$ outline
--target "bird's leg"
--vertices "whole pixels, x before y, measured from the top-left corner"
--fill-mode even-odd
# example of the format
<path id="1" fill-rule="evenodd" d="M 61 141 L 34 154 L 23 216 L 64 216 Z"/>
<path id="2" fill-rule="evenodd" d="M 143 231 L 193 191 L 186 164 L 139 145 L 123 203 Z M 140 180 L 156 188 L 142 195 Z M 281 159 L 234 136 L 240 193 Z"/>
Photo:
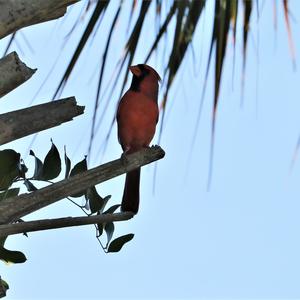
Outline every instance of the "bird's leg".
<path id="1" fill-rule="evenodd" d="M 125 166 L 128 162 L 128 160 L 127 155 L 130 149 L 131 148 L 127 147 L 123 150 L 125 151 L 121 154 L 121 160 Z"/>

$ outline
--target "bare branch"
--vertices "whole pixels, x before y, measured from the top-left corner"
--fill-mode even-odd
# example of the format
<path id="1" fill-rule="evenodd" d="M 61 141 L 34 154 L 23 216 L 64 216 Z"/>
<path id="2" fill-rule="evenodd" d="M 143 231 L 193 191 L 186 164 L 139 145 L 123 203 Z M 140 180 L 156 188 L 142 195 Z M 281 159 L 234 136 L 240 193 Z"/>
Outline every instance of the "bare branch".
<path id="1" fill-rule="evenodd" d="M 80 0 L 0 0 L 0 39 L 16 31 L 21 28 L 35 24 L 51 20 L 56 19 L 64 15 L 68 6 L 79 1 Z"/>
<path id="2" fill-rule="evenodd" d="M 16 52 L 12 52 L 4 57 L 5 58 L 0 59 L 0 98 L 2 97 L 20 85 L 26 81 L 34 74 L 37 69 L 32 69 L 26 66 L 19 58 Z"/>
<path id="3" fill-rule="evenodd" d="M 71 120 L 84 112 L 84 107 L 77 105 L 75 97 L 71 97 L 59 100 L 11 112 L 0 115 L 0 145 L 17 139 L 58 125 Z"/>
<path id="4" fill-rule="evenodd" d="M 123 213 L 106 214 L 78 217 L 68 217 L 52 219 L 47 219 L 32 221 L 22 222 L 11 224 L 0 225 L 0 237 L 2 237 L 15 234 L 32 232 L 37 231 L 53 229 L 68 227 L 85 225 L 96 224 L 102 224 L 110 222 L 125 221 L 132 218 L 134 214 L 130 212 L 121 212 Z"/>
<path id="5" fill-rule="evenodd" d="M 5 199 L 0 202 L 0 224 L 10 223 L 41 208 L 56 202 L 78 192 L 85 190 L 90 187 L 130 171 L 139 167 L 150 163 L 164 157 L 165 153 L 159 146 L 154 146 L 156 147 L 147 148 L 135 153 L 126 156 L 126 160 L 121 158 L 102 165 L 81 173 L 69 178 L 50 185 L 31 193 L 23 194 L 22 195 Z"/>

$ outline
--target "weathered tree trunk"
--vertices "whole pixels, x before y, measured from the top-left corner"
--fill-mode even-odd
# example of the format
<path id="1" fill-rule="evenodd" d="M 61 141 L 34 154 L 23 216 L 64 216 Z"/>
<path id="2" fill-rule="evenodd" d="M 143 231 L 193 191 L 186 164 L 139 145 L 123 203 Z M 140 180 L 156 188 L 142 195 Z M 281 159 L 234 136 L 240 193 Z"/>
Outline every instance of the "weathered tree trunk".
<path id="1" fill-rule="evenodd" d="M 51 20 L 56 19 L 64 15 L 68 6 L 77 2 L 81 0 L 0 0 L 0 39 L 16 31 L 21 28 L 29 26 L 35 24 Z"/>
<path id="2" fill-rule="evenodd" d="M 36 69 L 32 69 L 26 66 L 19 58 L 16 52 L 12 52 L 4 57 L 5 58 L 0 59 L 0 98 L 2 97 L 23 83 L 31 77 L 35 73 Z"/>
<path id="3" fill-rule="evenodd" d="M 74 119 L 72 118 L 84 113 L 84 106 L 78 106 L 74 97 L 71 97 L 59 100 L 11 112 L 0 115 L 0 145 L 37 132 L 56 126 Z"/>

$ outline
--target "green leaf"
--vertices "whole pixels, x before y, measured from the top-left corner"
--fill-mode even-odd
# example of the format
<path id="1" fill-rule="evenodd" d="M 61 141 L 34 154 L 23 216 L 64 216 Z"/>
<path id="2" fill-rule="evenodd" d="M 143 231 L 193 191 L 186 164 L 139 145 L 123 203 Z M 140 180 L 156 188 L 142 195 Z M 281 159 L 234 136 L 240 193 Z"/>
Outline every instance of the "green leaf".
<path id="1" fill-rule="evenodd" d="M 69 176 L 71 166 L 71 162 L 68 156 L 67 155 L 66 151 L 66 147 L 64 147 L 64 158 L 66 170 L 65 171 L 65 178 L 68 178 Z"/>
<path id="2" fill-rule="evenodd" d="M 121 205 L 119 204 L 115 205 L 112 206 L 103 213 L 104 214 L 114 213 Z"/>
<path id="3" fill-rule="evenodd" d="M 111 198 L 111 195 L 106 195 L 108 196 L 105 196 L 104 200 L 103 198 L 104 204 L 101 210 L 100 211 L 102 214 L 103 212 L 103 211 L 107 203 Z"/>
<path id="4" fill-rule="evenodd" d="M 87 170 L 87 165 L 86 156 L 82 161 L 78 162 L 73 168 L 70 173 L 70 177 L 71 177 Z"/>
<path id="5" fill-rule="evenodd" d="M 98 225 L 97 223 L 98 234 L 97 232 L 97 237 L 100 237 L 103 233 L 104 226 L 103 223 L 99 223 Z"/>
<path id="6" fill-rule="evenodd" d="M 26 179 L 24 178 L 26 178 L 25 174 L 27 173 L 28 169 L 25 164 L 21 163 L 20 165 L 19 163 L 19 177 Z"/>
<path id="7" fill-rule="evenodd" d="M 89 188 L 88 189 L 85 196 L 86 196 L 86 198 L 89 202 L 89 206 L 92 214 L 93 213 L 100 211 L 104 207 L 105 203 L 104 199 L 99 195 L 95 187 L 95 186 Z"/>
<path id="8" fill-rule="evenodd" d="M 2 287 L 6 290 L 4 291 L 7 292 L 5 291 L 9 289 L 9 287 L 8 283 L 4 280 L 0 278 Z"/>
<path id="9" fill-rule="evenodd" d="M 20 188 L 13 188 L 11 189 L 10 189 L 4 192 L 0 193 L 0 201 L 6 198 L 17 196 L 19 194 Z"/>
<path id="10" fill-rule="evenodd" d="M 109 246 L 107 251 L 108 253 L 119 252 L 123 246 L 125 244 L 131 240 L 132 240 L 134 236 L 135 235 L 131 233 L 117 238 L 111 242 Z"/>
<path id="11" fill-rule="evenodd" d="M 19 173 L 20 154 L 11 149 L 8 149 L 0 151 L 0 190 L 6 190 L 12 184 L 14 180 L 18 177 Z"/>
<path id="12" fill-rule="evenodd" d="M 87 170 L 87 165 L 86 156 L 82 161 L 78 162 L 71 171 L 70 173 L 70 177 L 71 177 L 78 174 L 83 172 Z M 72 197 L 80 197 L 86 194 L 86 190 L 84 190 L 75 194 L 69 195 Z"/>
<path id="13" fill-rule="evenodd" d="M 61 161 L 59 153 L 56 146 L 55 145 L 51 140 L 52 145 L 44 160 L 43 173 L 42 177 L 44 181 L 45 180 L 50 180 L 55 178 L 60 174 L 61 170 Z"/>
<path id="14" fill-rule="evenodd" d="M 38 189 L 27 179 L 25 179 L 24 182 L 23 182 L 29 192 L 35 191 Z"/>
<path id="15" fill-rule="evenodd" d="M 22 252 L 18 251 L 14 251 L 8 250 L 3 247 L 0 247 L 0 259 L 5 262 L 8 263 L 23 263 L 27 260 L 25 255 Z"/>
<path id="16" fill-rule="evenodd" d="M 7 236 L 5 237 L 0 238 L 0 260 L 1 260 L 7 263 L 22 263 L 26 261 L 26 257 L 25 256 L 22 252 L 18 251 L 14 251 L 8 250 L 5 248 L 4 249 L 4 244 L 7 238 Z"/>
<path id="17" fill-rule="evenodd" d="M 106 231 L 107 238 L 107 242 L 106 247 L 107 247 L 111 240 L 114 232 L 114 227 L 115 229 L 113 222 L 108 222 L 110 223 L 106 223 L 104 227 L 105 233 Z"/>
<path id="18" fill-rule="evenodd" d="M 35 158 L 35 165 L 34 176 L 33 174 L 32 178 L 38 180 L 42 180 L 43 168 L 43 164 L 41 160 L 37 157 L 33 151 L 34 150 L 30 150 L 30 153 L 29 154 Z"/>

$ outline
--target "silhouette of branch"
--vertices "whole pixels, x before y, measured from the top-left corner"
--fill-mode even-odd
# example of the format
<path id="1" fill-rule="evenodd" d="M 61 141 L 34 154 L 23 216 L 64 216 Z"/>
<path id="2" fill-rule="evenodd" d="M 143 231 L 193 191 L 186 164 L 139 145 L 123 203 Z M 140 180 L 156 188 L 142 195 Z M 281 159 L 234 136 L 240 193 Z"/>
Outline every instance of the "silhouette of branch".
<path id="1" fill-rule="evenodd" d="M 0 224 L 5 224 L 13 222 L 39 209 L 56 202 L 69 196 L 85 190 L 90 187 L 130 171 L 139 167 L 160 159 L 164 157 L 165 153 L 159 146 L 154 146 L 132 154 L 127 155 L 125 159 L 121 158 L 107 163 L 81 173 L 38 190 L 31 193 L 22 194 L 18 196 L 5 199 L 0 202 Z"/>
<path id="2" fill-rule="evenodd" d="M 75 217 L 68 217 L 52 219 L 46 219 L 31 221 L 0 225 L 0 237 L 8 236 L 9 235 L 22 233 L 26 232 L 26 233 L 30 232 L 60 228 L 76 226 L 95 224 L 102 224 L 110 222 L 122 221 L 126 221 L 134 216 L 134 214 L 130 212 L 120 212 L 122 213 L 107 214 L 95 215 L 91 216 Z"/>

